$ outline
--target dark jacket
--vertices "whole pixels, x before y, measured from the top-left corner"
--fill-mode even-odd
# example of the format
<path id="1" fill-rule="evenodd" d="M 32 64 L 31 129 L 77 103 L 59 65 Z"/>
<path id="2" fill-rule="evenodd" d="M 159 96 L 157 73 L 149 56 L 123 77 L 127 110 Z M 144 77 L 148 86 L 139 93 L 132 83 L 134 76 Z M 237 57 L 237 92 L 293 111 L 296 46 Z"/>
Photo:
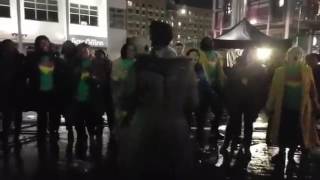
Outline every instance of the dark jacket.
<path id="1" fill-rule="evenodd" d="M 121 94 L 124 98 L 123 107 L 134 111 L 130 120 L 130 126 L 119 130 L 118 136 L 119 156 L 118 162 L 120 167 L 124 167 L 121 173 L 125 174 L 134 179 L 144 179 L 138 175 L 151 173 L 162 175 L 168 175 L 165 179 L 187 179 L 182 176 L 187 175 L 192 166 L 193 161 L 189 133 L 189 127 L 185 118 L 185 110 L 196 107 L 198 99 L 196 78 L 193 66 L 189 60 L 184 58 L 161 58 L 146 55 L 138 58 L 132 70 L 130 70 L 125 84 L 124 92 Z M 149 168 L 144 168 L 147 163 Z M 126 105 L 131 104 L 131 107 Z"/>
<path id="2" fill-rule="evenodd" d="M 226 86 L 225 92 L 226 92 L 227 107 L 230 111 L 235 108 L 237 109 L 243 107 L 249 108 L 253 111 L 258 112 L 262 109 L 266 101 L 268 89 L 268 81 L 266 71 L 261 65 L 257 64 L 245 65 L 247 64 L 236 64 L 230 72 Z"/>
<path id="3" fill-rule="evenodd" d="M 50 98 L 49 102 L 46 102 L 46 103 L 59 107 L 63 104 L 63 98 L 65 91 L 66 78 L 64 78 L 68 75 L 66 73 L 66 69 L 65 65 L 60 58 L 56 57 L 52 54 L 48 53 L 47 54 L 35 52 L 29 54 L 26 59 L 26 76 L 28 84 L 29 96 L 31 102 L 36 102 L 31 104 L 31 108 L 36 108 L 42 105 L 42 103 L 39 98 L 40 97 L 42 93 L 40 89 L 40 73 L 39 66 L 41 59 L 41 57 L 45 55 L 50 57 L 50 62 L 51 60 L 54 64 L 53 81 L 53 88 L 50 92 L 46 92 L 48 93 Z"/>
<path id="4" fill-rule="evenodd" d="M 17 51 L 11 54 L 4 53 L 0 54 L 0 82 L 1 86 L 0 91 L 0 109 L 15 108 L 21 108 L 23 107 L 25 87 L 24 74 L 24 56 Z"/>
<path id="5" fill-rule="evenodd" d="M 103 97 L 103 90 L 102 86 L 95 76 L 94 75 L 93 63 L 89 68 L 90 78 L 86 81 L 89 85 L 89 96 L 87 101 L 86 101 L 95 113 L 99 113 L 100 114 L 104 112 L 105 110 L 105 103 Z M 77 91 L 81 76 L 82 70 L 81 64 L 81 60 L 79 59 L 78 59 L 72 75 L 72 90 L 73 94 L 72 95 L 73 103 L 79 103 L 76 96 L 77 96 Z"/>

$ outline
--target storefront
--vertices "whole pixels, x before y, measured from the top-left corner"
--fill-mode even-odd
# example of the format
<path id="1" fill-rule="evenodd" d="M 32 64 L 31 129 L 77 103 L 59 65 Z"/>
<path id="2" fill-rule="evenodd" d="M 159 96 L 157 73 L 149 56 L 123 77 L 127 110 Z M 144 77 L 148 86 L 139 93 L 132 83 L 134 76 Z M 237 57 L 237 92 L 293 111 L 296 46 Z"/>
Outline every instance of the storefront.
<path id="1" fill-rule="evenodd" d="M 101 48 L 107 48 L 108 44 L 108 19 L 107 10 L 108 8 L 106 0 L 93 0 L 89 1 L 83 0 L 70 0 L 62 1 L 56 0 L 44 1 L 24 0 L 18 1 L 14 0 L 0 1 L 0 10 L 6 8 L 7 13 L 0 13 L 0 41 L 6 39 L 11 39 L 19 44 L 19 51 L 26 53 L 27 49 L 31 47 L 36 37 L 40 35 L 46 35 L 54 44 L 61 45 L 68 39 L 77 44 L 83 42 L 87 43 L 91 46 Z"/>

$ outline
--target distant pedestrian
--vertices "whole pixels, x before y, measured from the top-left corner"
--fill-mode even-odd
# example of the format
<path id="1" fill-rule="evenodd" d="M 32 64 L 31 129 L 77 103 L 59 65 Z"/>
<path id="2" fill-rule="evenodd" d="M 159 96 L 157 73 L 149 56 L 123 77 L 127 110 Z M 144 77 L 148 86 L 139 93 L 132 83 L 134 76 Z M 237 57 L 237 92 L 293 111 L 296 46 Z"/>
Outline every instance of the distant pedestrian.
<path id="1" fill-rule="evenodd" d="M 185 48 L 183 43 L 179 42 L 178 41 L 175 45 L 175 49 L 177 53 L 178 56 L 183 56 L 184 54 L 184 50 Z"/>

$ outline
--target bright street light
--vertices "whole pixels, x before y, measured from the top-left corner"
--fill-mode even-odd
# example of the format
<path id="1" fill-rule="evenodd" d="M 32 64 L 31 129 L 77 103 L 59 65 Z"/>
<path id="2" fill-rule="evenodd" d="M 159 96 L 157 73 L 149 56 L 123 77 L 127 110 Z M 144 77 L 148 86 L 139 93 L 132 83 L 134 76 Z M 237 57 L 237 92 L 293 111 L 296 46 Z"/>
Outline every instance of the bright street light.
<path id="1" fill-rule="evenodd" d="M 182 15 L 186 15 L 187 11 L 185 8 L 181 8 L 183 9 L 180 9 L 180 14 Z"/>
<path id="2" fill-rule="evenodd" d="M 279 0 L 279 5 L 278 3 L 279 7 L 283 7 L 284 5 L 284 0 Z"/>
<path id="3" fill-rule="evenodd" d="M 256 51 L 257 60 L 261 62 L 266 62 L 270 58 L 272 53 L 272 49 L 265 47 L 260 47 L 262 48 L 257 48 Z"/>
<path id="4" fill-rule="evenodd" d="M 318 42 L 317 36 L 316 38 L 314 35 L 313 40 L 313 46 L 316 46 Z"/>
<path id="5" fill-rule="evenodd" d="M 250 24 L 254 25 L 257 24 L 257 19 L 254 18 L 250 20 Z"/>
<path id="6" fill-rule="evenodd" d="M 129 7 L 132 7 L 133 6 L 133 2 L 130 0 L 127 2 Z"/>

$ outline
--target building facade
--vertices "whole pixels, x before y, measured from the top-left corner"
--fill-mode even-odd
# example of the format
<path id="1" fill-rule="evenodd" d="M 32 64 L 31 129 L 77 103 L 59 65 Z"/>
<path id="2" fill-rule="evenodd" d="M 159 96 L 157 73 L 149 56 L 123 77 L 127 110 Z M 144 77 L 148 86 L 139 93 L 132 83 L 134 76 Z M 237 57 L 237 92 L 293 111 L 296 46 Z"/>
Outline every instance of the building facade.
<path id="1" fill-rule="evenodd" d="M 126 41 L 127 36 L 126 23 L 126 18 L 127 0 L 109 0 L 108 3 L 108 7 L 109 11 L 108 20 L 109 24 L 108 39 L 109 44 L 108 49 L 109 56 L 112 60 L 116 59 L 120 57 L 120 51 L 122 46 Z"/>
<path id="2" fill-rule="evenodd" d="M 2 0 L 0 3 L 0 40 L 7 39 L 11 39 L 19 43 L 19 47 L 22 52 L 28 46 L 33 43 L 35 38 L 39 35 L 47 35 L 54 44 L 62 44 L 65 40 L 69 39 L 77 44 L 85 42 L 94 47 L 99 47 L 104 48 L 108 47 L 108 8 L 106 0 L 36 0 Z"/>
<path id="3" fill-rule="evenodd" d="M 319 8 L 320 4 L 320 0 L 213 0 L 213 8 L 214 20 L 213 31 L 216 37 L 232 27 L 240 20 L 238 17 L 246 18 L 252 24 L 268 35 L 278 38 L 289 38 L 293 39 L 308 52 L 314 51 L 315 49 L 319 49 L 320 41 L 319 37 L 320 23 L 320 13 Z"/>
<path id="4" fill-rule="evenodd" d="M 168 17 L 168 22 L 173 26 L 174 34 L 174 40 L 177 42 L 181 42 L 188 47 L 198 47 L 200 42 L 203 37 L 207 36 L 212 37 L 212 11 L 209 9 L 205 9 L 194 7 L 187 6 L 183 5 L 179 5 L 176 10 L 169 10 Z"/>
<path id="5" fill-rule="evenodd" d="M 173 27 L 174 35 L 174 42 L 180 42 L 184 43 L 187 47 L 196 47 L 202 37 L 212 35 L 212 10 L 193 7 L 189 7 L 184 5 L 176 5 L 173 9 L 168 8 L 167 0 L 127 0 L 127 27 L 128 37 L 134 37 L 138 36 L 148 40 L 149 38 L 149 25 L 152 20 L 160 20 L 169 23 Z"/>

